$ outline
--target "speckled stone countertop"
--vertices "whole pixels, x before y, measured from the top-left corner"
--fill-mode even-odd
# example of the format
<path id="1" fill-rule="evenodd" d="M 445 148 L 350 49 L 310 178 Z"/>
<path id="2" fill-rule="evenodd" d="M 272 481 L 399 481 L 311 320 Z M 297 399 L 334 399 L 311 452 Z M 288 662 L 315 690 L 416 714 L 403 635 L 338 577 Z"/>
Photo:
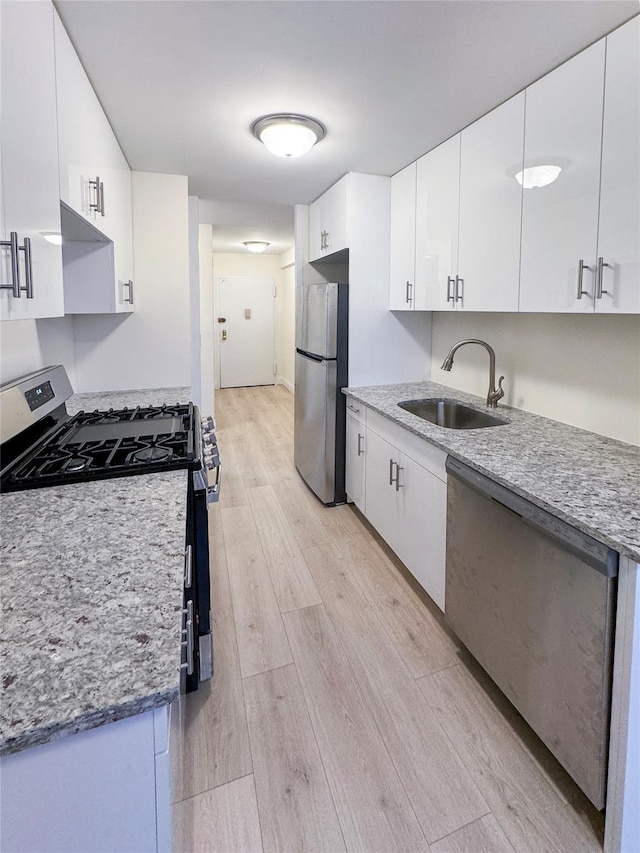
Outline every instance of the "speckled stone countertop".
<path id="1" fill-rule="evenodd" d="M 640 448 L 517 409 L 499 405 L 495 414 L 510 422 L 505 425 L 488 428 L 461 430 L 438 427 L 398 407 L 400 401 L 432 397 L 452 398 L 487 412 L 484 399 L 432 382 L 402 384 L 343 389 L 345 393 L 425 439 L 458 459 L 586 533 L 635 560 L 640 562 Z"/>
<path id="2" fill-rule="evenodd" d="M 2 620 L 0 640 L 2 687 L 0 698 L 0 754 L 10 753 L 170 703 L 179 695 L 180 632 L 188 471 L 179 470 L 2 494 L 0 505 L 2 520 Z M 189 400 L 189 389 L 171 389 L 76 395 L 67 403 L 68 412 Z"/>

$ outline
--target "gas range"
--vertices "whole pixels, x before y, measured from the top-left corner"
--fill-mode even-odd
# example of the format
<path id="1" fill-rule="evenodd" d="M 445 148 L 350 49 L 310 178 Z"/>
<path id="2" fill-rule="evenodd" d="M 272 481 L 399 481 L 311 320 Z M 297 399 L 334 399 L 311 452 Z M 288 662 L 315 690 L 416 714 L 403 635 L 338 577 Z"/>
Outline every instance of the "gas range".
<path id="1" fill-rule="evenodd" d="M 55 365 L 0 386 L 1 419 L 0 424 L 0 491 L 7 492 L 77 484 L 89 481 L 138 476 L 173 470 L 189 470 L 187 495 L 187 527 L 185 535 L 183 634 L 183 688 L 188 691 L 196 689 L 200 681 L 211 677 L 213 670 L 207 509 L 210 503 L 219 499 L 220 462 L 212 417 L 200 420 L 198 408 L 191 402 L 68 414 L 66 403 L 73 393 L 64 367 Z"/>

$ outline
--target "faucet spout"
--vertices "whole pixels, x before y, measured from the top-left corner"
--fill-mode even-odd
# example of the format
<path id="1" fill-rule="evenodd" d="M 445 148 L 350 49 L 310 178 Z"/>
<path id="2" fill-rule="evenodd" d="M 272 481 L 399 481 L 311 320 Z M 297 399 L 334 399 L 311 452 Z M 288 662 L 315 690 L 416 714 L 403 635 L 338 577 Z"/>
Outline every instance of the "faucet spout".
<path id="1" fill-rule="evenodd" d="M 492 347 L 484 341 L 477 339 L 466 339 L 456 343 L 452 346 L 441 367 L 444 371 L 450 371 L 453 365 L 454 356 L 458 349 L 467 344 L 476 344 L 480 345 L 486 349 L 489 355 L 489 386 L 486 403 L 488 407 L 496 408 L 498 402 L 504 395 L 502 384 L 505 376 L 499 376 L 498 385 L 496 389 L 495 374 L 495 353 Z"/>

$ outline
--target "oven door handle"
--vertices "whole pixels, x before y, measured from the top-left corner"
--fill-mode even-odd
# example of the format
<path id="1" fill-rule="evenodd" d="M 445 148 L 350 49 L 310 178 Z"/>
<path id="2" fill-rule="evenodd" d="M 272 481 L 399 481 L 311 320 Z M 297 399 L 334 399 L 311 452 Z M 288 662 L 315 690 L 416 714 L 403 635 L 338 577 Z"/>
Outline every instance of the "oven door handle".
<path id="1" fill-rule="evenodd" d="M 190 589 L 193 582 L 193 549 L 191 544 L 187 544 L 185 551 L 185 560 L 184 583 L 185 589 Z"/>
<path id="2" fill-rule="evenodd" d="M 210 504 L 219 500 L 221 476 L 221 465 L 219 453 L 216 445 L 214 444 L 210 451 L 205 456 L 203 464 L 200 470 L 194 472 L 194 486 L 197 492 L 204 492 L 206 499 L 207 506 Z M 215 470 L 215 483 L 210 485 L 208 472 Z"/>

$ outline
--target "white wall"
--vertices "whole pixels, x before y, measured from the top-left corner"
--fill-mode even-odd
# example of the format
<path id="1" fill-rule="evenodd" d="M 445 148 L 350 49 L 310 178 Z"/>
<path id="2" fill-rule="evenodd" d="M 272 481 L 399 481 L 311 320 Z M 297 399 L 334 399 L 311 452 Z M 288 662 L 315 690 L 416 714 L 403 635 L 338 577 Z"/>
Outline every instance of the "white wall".
<path id="1" fill-rule="evenodd" d="M 220 277 L 266 277 L 274 279 L 277 288 L 276 307 L 276 343 L 277 373 L 276 382 L 293 390 L 294 372 L 293 363 L 295 296 L 295 278 L 293 272 L 293 258 L 286 252 L 281 255 L 273 254 L 254 255 L 250 254 L 213 253 L 214 303 L 214 313 L 217 318 L 217 282 Z M 214 321 L 215 351 L 215 364 L 219 367 L 219 336 L 216 323 Z M 216 369 L 216 387 L 219 387 L 219 369 Z M 283 270 L 283 263 L 287 268 Z"/>
<path id="2" fill-rule="evenodd" d="M 442 372 L 439 368 L 453 343 L 465 338 L 481 338 L 496 350 L 496 373 L 505 375 L 503 402 L 510 405 L 633 444 L 640 444 L 640 318 L 636 316 L 585 315 L 446 313 L 433 313 L 432 336 L 432 380 L 485 397 L 488 385 L 488 355 L 478 346 L 466 346 L 456 354 L 452 372 Z"/>
<path id="3" fill-rule="evenodd" d="M 199 225 L 197 247 L 198 261 L 197 322 L 192 326 L 194 342 L 199 341 L 194 351 L 194 362 L 191 367 L 194 372 L 193 384 L 198 378 L 199 384 L 199 393 L 194 393 L 194 400 L 198 400 L 202 415 L 214 414 L 215 359 L 214 352 L 214 341 L 215 329 L 214 314 L 213 269 L 212 240 L 213 230 L 211 225 Z M 199 336 L 195 333 L 199 330 Z"/>
<path id="4" fill-rule="evenodd" d="M 132 176 L 133 201 L 135 310 L 131 315 L 106 315 L 76 316 L 74 320 L 77 391 L 138 389 L 191 385 L 188 200 L 187 177 L 134 171 Z"/>
<path id="5" fill-rule="evenodd" d="M 296 286 L 295 263 L 295 255 L 294 248 L 280 255 L 282 269 L 276 304 L 277 316 L 277 331 L 276 354 L 278 368 L 277 383 L 283 385 L 293 392 L 295 379 L 295 290 Z"/>

